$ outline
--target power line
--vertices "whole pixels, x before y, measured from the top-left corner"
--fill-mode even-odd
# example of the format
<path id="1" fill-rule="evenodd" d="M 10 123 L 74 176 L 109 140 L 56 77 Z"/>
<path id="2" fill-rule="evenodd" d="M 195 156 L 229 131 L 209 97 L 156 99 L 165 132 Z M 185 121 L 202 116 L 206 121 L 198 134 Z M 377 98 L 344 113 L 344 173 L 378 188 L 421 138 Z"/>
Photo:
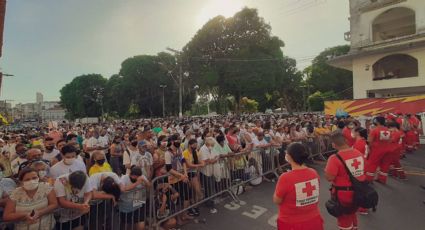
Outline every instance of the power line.
<path id="1" fill-rule="evenodd" d="M 206 61 L 225 62 L 260 62 L 265 61 L 263 62 L 272 61 L 282 61 L 285 59 L 275 58 L 253 58 L 249 59 L 245 58 L 212 58 L 204 57 L 206 58 L 200 57 L 193 57 L 190 59 L 197 61 Z"/>
<path id="2" fill-rule="evenodd" d="M 321 5 L 325 4 L 328 1 L 326 0 L 313 0 L 311 1 L 299 6 L 286 11 L 283 13 L 287 16 L 290 16 L 298 13 L 305 10 Z"/>

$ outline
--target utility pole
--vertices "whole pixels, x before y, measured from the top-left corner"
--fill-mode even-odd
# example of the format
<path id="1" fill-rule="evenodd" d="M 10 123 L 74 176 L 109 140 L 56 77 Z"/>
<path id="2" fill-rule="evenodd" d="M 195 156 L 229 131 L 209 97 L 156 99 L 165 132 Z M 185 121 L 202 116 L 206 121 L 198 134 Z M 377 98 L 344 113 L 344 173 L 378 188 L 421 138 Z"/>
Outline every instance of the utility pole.
<path id="1" fill-rule="evenodd" d="M 162 110 L 163 116 L 165 119 L 165 87 L 166 89 L 167 85 L 162 85 L 161 83 L 160 88 L 162 88 Z"/>
<path id="2" fill-rule="evenodd" d="M 183 73 L 182 63 L 183 65 L 182 59 L 182 55 L 181 57 L 182 52 L 168 47 L 166 49 L 171 52 L 175 53 L 177 56 L 177 63 L 179 66 L 178 82 L 179 92 L 179 118 L 181 118 L 183 117 L 182 98 L 182 91 L 183 87 L 182 83 Z M 187 77 L 190 75 L 188 74 L 190 73 L 186 72 L 183 74 Z"/>
<path id="3" fill-rule="evenodd" d="M 182 106 L 182 76 L 183 72 L 182 67 L 181 57 L 179 54 L 179 118 L 182 118 L 182 109 L 183 111 Z"/>

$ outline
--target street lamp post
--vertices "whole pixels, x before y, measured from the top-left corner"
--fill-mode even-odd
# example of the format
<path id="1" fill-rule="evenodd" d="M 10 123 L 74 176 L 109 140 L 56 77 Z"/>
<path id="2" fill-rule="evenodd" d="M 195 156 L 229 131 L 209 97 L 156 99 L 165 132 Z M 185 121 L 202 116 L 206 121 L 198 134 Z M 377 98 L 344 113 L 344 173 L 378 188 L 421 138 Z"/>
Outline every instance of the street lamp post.
<path id="1" fill-rule="evenodd" d="M 183 114 L 182 113 L 182 87 L 183 89 L 182 82 L 183 74 L 187 77 L 189 76 L 189 72 L 185 72 L 183 73 L 182 63 L 182 59 L 181 56 L 182 52 L 168 47 L 167 46 L 167 50 L 176 54 L 178 59 L 177 60 L 179 67 L 178 81 L 179 93 L 179 118 L 182 118 Z"/>
<path id="2" fill-rule="evenodd" d="M 162 110 L 163 116 L 165 119 L 165 87 L 166 89 L 167 85 L 162 85 L 161 83 L 160 88 L 162 88 Z"/>

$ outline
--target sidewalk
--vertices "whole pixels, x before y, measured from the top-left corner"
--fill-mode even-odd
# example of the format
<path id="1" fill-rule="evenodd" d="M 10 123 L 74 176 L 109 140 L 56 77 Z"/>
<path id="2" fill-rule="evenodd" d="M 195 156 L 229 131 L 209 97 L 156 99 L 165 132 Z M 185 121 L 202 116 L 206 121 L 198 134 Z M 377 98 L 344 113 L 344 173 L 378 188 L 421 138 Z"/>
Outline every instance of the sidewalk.
<path id="1" fill-rule="evenodd" d="M 403 229 L 414 230 L 421 230 L 425 224 L 425 206 L 422 202 L 425 198 L 425 192 L 419 188 L 419 185 L 425 184 L 425 149 L 423 145 L 421 150 L 412 154 L 408 154 L 407 158 L 402 161 L 407 170 L 413 174 L 408 175 L 408 181 L 401 181 L 393 179 L 389 179 L 388 185 L 384 186 L 379 184 L 374 185 L 380 196 L 380 202 L 376 213 L 371 213 L 367 216 L 359 216 L 360 230 L 399 230 Z M 267 182 L 263 182 L 262 184 L 241 195 L 242 205 L 233 203 L 230 198 L 217 205 L 218 214 L 209 214 L 209 210 L 202 208 L 198 223 L 192 223 L 182 227 L 183 230 L 211 230 L 215 229 L 224 230 L 232 229 L 251 230 L 262 230 L 275 229 L 275 221 L 278 210 L 276 206 L 272 203 L 272 196 L 274 191 L 275 183 Z M 329 196 L 329 183 L 323 178 L 323 171 L 325 164 L 316 164 L 314 168 L 318 171 L 321 176 L 320 201 L 320 207 L 323 218 L 325 222 L 325 229 L 335 229 L 336 223 L 336 219 L 329 215 L 326 211 L 324 205 Z"/>

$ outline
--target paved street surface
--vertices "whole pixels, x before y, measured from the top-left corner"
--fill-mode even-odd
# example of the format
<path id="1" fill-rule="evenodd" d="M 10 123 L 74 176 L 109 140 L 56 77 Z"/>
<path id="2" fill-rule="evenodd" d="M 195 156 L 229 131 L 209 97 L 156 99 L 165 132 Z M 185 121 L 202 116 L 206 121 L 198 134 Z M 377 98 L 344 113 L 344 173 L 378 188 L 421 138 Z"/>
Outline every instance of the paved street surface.
<path id="1" fill-rule="evenodd" d="M 420 151 L 408 155 L 406 159 L 402 161 L 405 168 L 409 173 L 408 177 L 408 181 L 402 181 L 390 179 L 386 186 L 375 183 L 374 187 L 378 190 L 380 196 L 380 200 L 377 212 L 367 216 L 359 216 L 360 230 L 421 230 L 425 229 L 425 206 L 422 202 L 425 198 L 425 192 L 419 188 L 419 185 L 425 184 L 425 149 L 423 146 Z M 275 221 L 278 208 L 272 202 L 272 195 L 274 191 L 275 183 L 269 182 L 263 182 L 260 186 L 252 189 L 241 195 L 242 205 L 234 204 L 231 199 L 227 199 L 217 205 L 218 214 L 210 214 L 206 208 L 201 209 L 202 215 L 198 223 L 195 222 L 183 227 L 184 230 L 205 230 L 218 229 L 223 230 L 234 229 L 249 230 L 247 229 L 260 230 L 276 229 Z M 336 229 L 336 219 L 328 214 L 324 205 L 329 196 L 328 188 L 329 184 L 324 178 L 324 163 L 318 163 L 313 167 L 321 174 L 321 195 L 320 202 L 321 212 L 325 222 L 325 229 L 328 230 Z M 205 217 L 205 221 L 201 220 Z"/>

